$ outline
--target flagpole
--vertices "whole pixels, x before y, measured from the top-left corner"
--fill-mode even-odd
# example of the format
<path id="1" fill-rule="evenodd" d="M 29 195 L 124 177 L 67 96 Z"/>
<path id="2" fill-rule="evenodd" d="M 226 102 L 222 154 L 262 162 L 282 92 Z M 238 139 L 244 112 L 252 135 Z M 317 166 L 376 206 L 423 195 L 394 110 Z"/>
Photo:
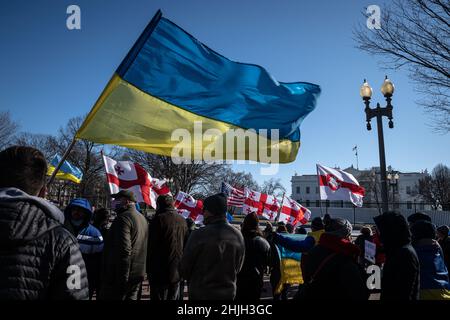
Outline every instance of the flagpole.
<path id="1" fill-rule="evenodd" d="M 285 194 L 285 192 L 283 192 L 283 194 L 280 207 L 278 211 L 277 216 L 274 222 L 276 222 L 277 223 L 279 219 L 281 212 L 284 200 Z"/>
<path id="2" fill-rule="evenodd" d="M 66 150 L 52 174 L 48 182 L 47 183 L 47 189 L 49 189 L 62 165 L 67 158 L 70 153 L 76 142 L 75 136 Z"/>
<path id="3" fill-rule="evenodd" d="M 356 156 L 357 166 L 357 170 L 359 170 L 359 166 L 358 155 L 358 148 L 356 144 Z"/>
<path id="4" fill-rule="evenodd" d="M 317 180 L 319 191 L 319 205 L 321 213 L 321 218 L 323 218 L 322 204 L 322 200 L 320 190 L 320 180 L 319 182 L 320 177 L 317 165 L 316 163 L 317 174 L 318 180 Z"/>

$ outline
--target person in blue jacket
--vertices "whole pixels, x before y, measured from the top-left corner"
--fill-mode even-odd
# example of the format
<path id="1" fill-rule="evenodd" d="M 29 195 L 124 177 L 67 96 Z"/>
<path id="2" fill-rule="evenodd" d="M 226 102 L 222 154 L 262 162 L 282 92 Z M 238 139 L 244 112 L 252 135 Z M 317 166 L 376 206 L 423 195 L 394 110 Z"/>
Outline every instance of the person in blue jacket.
<path id="1" fill-rule="evenodd" d="M 100 281 L 100 274 L 104 241 L 101 232 L 90 223 L 93 214 L 91 205 L 87 199 L 81 198 L 76 198 L 71 201 L 64 211 L 65 219 L 64 225 L 68 231 L 72 233 L 77 239 L 82 256 L 85 263 L 88 277 L 89 289 L 89 298 L 92 299 L 93 293 L 98 290 Z"/>

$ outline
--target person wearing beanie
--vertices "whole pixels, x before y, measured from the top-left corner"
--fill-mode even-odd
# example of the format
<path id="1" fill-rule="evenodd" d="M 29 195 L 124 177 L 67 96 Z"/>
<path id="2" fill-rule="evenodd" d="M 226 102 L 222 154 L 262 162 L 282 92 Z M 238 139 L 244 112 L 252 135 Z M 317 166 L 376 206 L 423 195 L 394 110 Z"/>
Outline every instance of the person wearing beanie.
<path id="1" fill-rule="evenodd" d="M 445 265 L 442 249 L 436 240 L 436 228 L 432 223 L 426 220 L 418 220 L 411 226 L 412 240 L 413 247 L 415 248 L 420 264 L 420 300 L 450 300 L 450 289 L 448 269 Z"/>
<path id="2" fill-rule="evenodd" d="M 325 227 L 325 231 L 320 238 L 319 243 L 309 251 L 308 258 L 303 265 L 303 276 L 305 280 L 305 284 L 299 292 L 297 298 L 304 300 L 326 299 L 359 300 L 368 300 L 369 294 L 365 281 L 364 270 L 358 266 L 357 259 L 360 252 L 358 247 L 351 242 L 352 225 L 345 219 L 335 218 L 337 219 L 331 219 Z"/>
<path id="3" fill-rule="evenodd" d="M 421 212 L 417 212 L 409 216 L 408 217 L 407 219 L 410 226 L 414 224 L 415 222 L 423 220 L 426 221 L 430 222 L 432 221 L 430 216 L 426 214 Z"/>
<path id="4" fill-rule="evenodd" d="M 204 227 L 197 230 L 193 231 L 186 245 L 182 258 L 180 266 L 180 272 L 183 278 L 188 281 L 189 300 L 233 300 L 236 295 L 236 287 L 237 275 L 241 269 L 244 261 L 245 245 L 242 233 L 228 223 L 226 218 L 227 204 L 227 197 L 222 193 L 207 197 L 203 203 Z"/>
<path id="5" fill-rule="evenodd" d="M 387 212 L 374 218 L 380 240 L 382 244 L 385 255 L 385 260 L 381 282 L 381 291 L 380 300 L 419 300 L 419 288 L 420 284 L 419 277 L 420 266 L 416 252 L 411 243 L 411 233 L 407 221 L 401 214 L 394 212 Z"/>
<path id="6" fill-rule="evenodd" d="M 156 202 L 157 206 L 155 216 L 150 222 L 147 253 L 147 274 L 149 279 L 151 300 L 178 300 L 180 295 L 180 283 L 181 279 L 178 268 L 183 252 L 185 242 L 188 232 L 188 227 L 186 221 L 177 211 L 174 206 L 174 198 L 170 195 L 166 194 L 158 197 Z"/>
<path id="7" fill-rule="evenodd" d="M 271 252 L 269 243 L 264 239 L 260 230 L 259 229 L 259 219 L 255 212 L 246 215 L 241 226 L 241 231 L 244 238 L 245 246 L 245 256 L 243 266 L 237 277 L 237 287 L 236 300 L 243 301 L 248 300 L 252 301 L 259 300 L 263 286 L 263 277 L 268 265 L 270 264 Z"/>
<path id="8" fill-rule="evenodd" d="M 444 260 L 448 271 L 450 268 L 450 236 L 449 238 L 450 231 L 448 226 L 444 225 L 437 228 L 437 238 L 440 245 L 442 249 L 444 256 Z"/>

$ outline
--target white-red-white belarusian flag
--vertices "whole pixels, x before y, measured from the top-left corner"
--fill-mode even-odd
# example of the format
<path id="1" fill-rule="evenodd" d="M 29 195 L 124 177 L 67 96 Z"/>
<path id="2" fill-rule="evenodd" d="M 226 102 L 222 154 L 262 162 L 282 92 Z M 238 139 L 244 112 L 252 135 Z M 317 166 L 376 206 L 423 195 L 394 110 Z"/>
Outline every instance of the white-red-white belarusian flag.
<path id="1" fill-rule="evenodd" d="M 301 205 L 294 200 L 286 196 L 285 196 L 283 200 L 282 206 L 280 214 L 278 221 L 293 225 L 294 227 L 298 224 L 306 224 L 309 220 L 311 216 L 311 211 L 305 207 Z"/>
<path id="2" fill-rule="evenodd" d="M 190 195 L 184 192 L 180 191 L 176 194 L 175 203 L 175 207 L 181 215 L 185 218 L 190 218 L 197 224 L 202 223 L 204 218 L 202 210 L 203 208 L 203 202 L 200 200 L 196 200 Z"/>
<path id="3" fill-rule="evenodd" d="M 363 203 L 363 198 L 365 194 L 365 189 L 361 187 L 353 175 L 341 170 L 331 168 L 317 164 L 317 171 L 320 189 L 320 196 L 321 200 L 330 200 L 332 201 L 336 200 L 351 201 L 355 206 L 361 207 Z"/>
<path id="4" fill-rule="evenodd" d="M 137 202 L 143 202 L 155 208 L 156 208 L 156 199 L 159 195 L 166 194 L 171 194 L 165 180 L 161 180 L 154 178 L 152 178 L 148 172 L 138 164 L 130 161 L 117 161 L 109 157 L 103 156 L 107 178 L 111 194 L 115 194 L 121 190 L 126 189 L 132 191 L 136 198 Z"/>
<path id="5" fill-rule="evenodd" d="M 279 207 L 278 201 L 275 196 L 265 194 L 246 188 L 244 190 L 245 198 L 243 208 L 243 214 L 247 215 L 252 212 L 255 212 L 258 216 L 262 216 L 271 221 L 274 221 L 278 213 Z"/>

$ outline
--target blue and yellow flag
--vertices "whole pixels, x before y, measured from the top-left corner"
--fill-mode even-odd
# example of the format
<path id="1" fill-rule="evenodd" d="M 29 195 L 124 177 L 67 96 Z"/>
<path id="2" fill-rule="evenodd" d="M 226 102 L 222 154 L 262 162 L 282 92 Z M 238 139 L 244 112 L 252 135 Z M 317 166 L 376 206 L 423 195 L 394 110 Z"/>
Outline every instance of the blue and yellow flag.
<path id="1" fill-rule="evenodd" d="M 80 169 L 79 168 L 74 166 L 67 161 L 64 161 L 61 167 L 57 173 L 56 176 L 57 179 L 65 180 L 69 180 L 75 183 L 80 183 L 82 178 L 82 173 Z M 61 159 L 60 155 L 55 155 L 50 164 L 48 167 L 47 175 L 51 176 Z"/>
<path id="2" fill-rule="evenodd" d="M 300 123 L 314 109 L 321 90 L 318 85 L 305 82 L 287 83 L 278 82 L 263 68 L 257 65 L 234 62 L 213 51 L 171 21 L 162 17 L 159 10 L 116 71 L 77 133 L 76 138 L 107 144 L 113 144 L 171 157 L 174 147 L 181 148 L 190 147 L 191 154 L 179 155 L 196 160 L 204 159 L 207 152 L 221 159 L 240 160 L 251 160 L 265 162 L 290 162 L 295 160 L 300 144 Z M 244 139 L 257 139 L 257 147 L 239 148 L 237 140 L 244 135 Z M 261 156 L 277 151 L 279 160 L 269 161 Z M 188 139 L 180 134 L 187 134 L 198 138 L 198 131 L 203 139 Z"/>
<path id="3" fill-rule="evenodd" d="M 281 246 L 277 245 L 276 247 L 278 251 L 280 258 L 280 280 L 278 284 L 275 288 L 275 293 L 279 294 L 283 291 L 284 284 L 296 285 L 304 283 L 301 268 L 301 258 L 302 254 L 291 251 Z M 283 236 L 289 237 L 296 240 L 301 241 L 305 239 L 307 235 L 297 234 L 283 234 Z"/>

